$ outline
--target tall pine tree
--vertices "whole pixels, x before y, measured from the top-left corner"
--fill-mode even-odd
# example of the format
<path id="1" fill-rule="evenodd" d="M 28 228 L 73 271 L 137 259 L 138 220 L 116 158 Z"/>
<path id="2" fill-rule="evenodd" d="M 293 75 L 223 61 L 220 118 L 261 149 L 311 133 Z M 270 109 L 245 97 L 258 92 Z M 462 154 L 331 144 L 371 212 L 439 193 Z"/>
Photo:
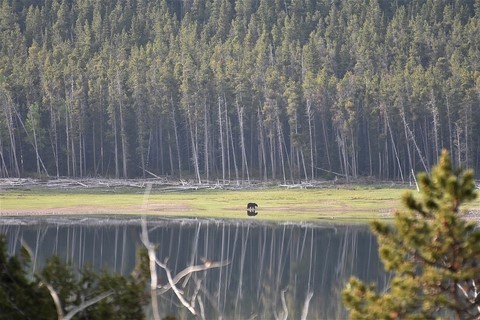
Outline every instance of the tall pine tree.
<path id="1" fill-rule="evenodd" d="M 443 151 L 437 166 L 433 168 L 431 175 L 419 174 L 420 194 L 407 193 L 402 200 L 406 209 L 396 212 L 393 223 L 373 222 L 372 228 L 378 239 L 381 258 L 386 270 L 392 272 L 393 276 L 388 289 L 382 294 L 377 293 L 373 286 L 367 286 L 356 278 L 352 278 L 343 292 L 343 299 L 352 319 L 394 319 L 398 318 L 421 319 L 431 319 L 444 316 L 465 319 L 477 319 L 480 315 L 480 233 L 475 223 L 466 221 L 462 216 L 461 206 L 467 201 L 475 199 L 476 195 L 473 172 L 469 170 L 453 170 L 448 152 Z"/>

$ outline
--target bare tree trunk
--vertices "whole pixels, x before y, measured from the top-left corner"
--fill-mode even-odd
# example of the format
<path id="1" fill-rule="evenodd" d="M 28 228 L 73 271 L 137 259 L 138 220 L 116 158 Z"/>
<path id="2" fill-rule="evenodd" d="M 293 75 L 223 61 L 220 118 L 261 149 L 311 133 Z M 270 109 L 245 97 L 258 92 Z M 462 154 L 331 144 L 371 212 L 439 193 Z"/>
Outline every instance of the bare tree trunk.
<path id="1" fill-rule="evenodd" d="M 77 175 L 77 163 L 76 159 L 75 146 L 73 132 L 71 131 L 70 137 L 71 151 L 72 169 L 72 173 L 75 178 Z M 71 128 L 73 120 L 70 118 L 70 119 L 69 123 Z M 68 116 L 70 117 L 72 116 L 70 115 Z M 72 128 L 69 130 L 73 130 Z"/>
<path id="2" fill-rule="evenodd" d="M 300 153 L 303 169 L 304 175 L 307 182 L 308 180 L 308 175 L 306 162 L 305 157 L 303 150 Z"/>
<path id="3" fill-rule="evenodd" d="M 174 130 L 175 138 L 177 153 L 178 166 L 179 174 L 179 178 L 182 179 L 182 169 L 181 165 L 180 148 L 179 141 L 178 132 L 175 114 L 175 107 L 173 101 L 173 96 L 172 93 L 170 99 L 172 111 L 172 117 Z"/>
<path id="4" fill-rule="evenodd" d="M 96 175 L 98 170 L 97 160 L 96 141 L 96 137 L 95 122 L 92 126 L 92 142 L 93 160 L 93 169 L 94 175 Z"/>
<path id="5" fill-rule="evenodd" d="M 401 113 L 403 121 L 405 138 L 407 151 L 408 158 L 410 169 L 414 174 L 414 171 L 415 169 L 413 164 L 412 157 L 410 149 L 410 145 L 409 140 L 406 122 L 404 118 L 405 118 L 404 109 L 402 105 L 402 111 Z M 415 179 L 415 176 L 414 177 Z"/>
<path id="6" fill-rule="evenodd" d="M 294 155 L 295 157 L 296 163 L 294 166 L 296 173 L 298 170 L 298 178 L 301 179 L 301 171 L 303 171 L 303 175 L 308 182 L 308 175 L 306 170 L 304 153 L 303 149 L 303 145 L 301 143 L 299 146 L 295 146 L 292 139 L 293 135 L 291 133 L 290 137 L 291 143 L 291 150 L 292 154 L 295 153 Z M 295 129 L 294 131 L 295 135 L 299 136 L 298 115 L 296 110 L 295 113 Z M 310 120 L 307 121 L 310 122 Z"/>
<path id="7" fill-rule="evenodd" d="M 226 130 L 225 134 L 226 146 L 227 164 L 228 180 L 231 180 L 231 162 L 230 155 L 229 130 L 229 119 L 228 115 L 227 104 L 225 94 L 224 96 L 224 100 L 225 120 L 225 130 Z M 232 143 L 233 145 L 233 140 Z"/>
<path id="8" fill-rule="evenodd" d="M 394 152 L 401 177 L 403 183 L 404 180 L 404 177 L 402 168 L 400 162 L 396 146 L 391 128 L 389 120 L 386 106 L 383 106 L 384 114 L 391 140 Z"/>
<path id="9" fill-rule="evenodd" d="M 11 150 L 12 158 L 15 172 L 17 177 L 20 177 L 20 171 L 17 158 L 16 146 L 15 137 L 15 131 L 13 127 L 13 117 L 12 110 L 13 106 L 13 102 L 5 93 L 5 100 L 3 108 L 4 108 L 4 112 L 6 117 L 6 122 L 9 134 Z"/>
<path id="10" fill-rule="evenodd" d="M 293 176 L 294 164 L 292 165 L 293 158 L 291 161 L 291 157 L 288 154 L 288 149 L 286 143 L 285 138 L 280 120 L 277 113 L 277 119 L 279 127 L 279 142 L 282 144 L 281 148 L 282 150 L 282 147 L 285 152 L 284 158 L 287 160 L 287 164 L 288 170 L 290 174 L 290 179 L 293 184 L 294 181 Z"/>
<path id="11" fill-rule="evenodd" d="M 71 176 L 71 171 L 70 158 L 71 154 L 70 147 L 70 131 L 69 116 L 69 112 L 68 101 L 66 104 L 65 123 L 66 136 L 67 156 L 67 175 L 70 176 Z"/>
<path id="12" fill-rule="evenodd" d="M 84 154 L 85 156 L 84 148 L 85 144 L 84 139 L 84 135 L 80 130 L 79 139 L 79 173 L 80 177 L 83 177 L 85 170 L 84 165 L 85 167 L 85 159 Z"/>
<path id="13" fill-rule="evenodd" d="M 358 157 L 357 152 L 355 135 L 353 129 L 354 128 L 350 128 L 350 136 L 351 142 L 352 148 L 351 146 L 352 154 L 352 174 L 355 179 L 358 177 Z"/>
<path id="14" fill-rule="evenodd" d="M 238 184 L 239 179 L 239 175 L 237 163 L 236 158 L 235 145 L 234 147 L 233 133 L 231 127 L 231 122 L 229 118 L 228 119 L 228 125 L 230 133 L 231 144 L 232 148 L 232 155 L 235 172 L 236 180 Z"/>
<path id="15" fill-rule="evenodd" d="M 261 172 L 263 172 L 263 179 L 266 181 L 268 178 L 268 173 L 267 162 L 266 151 L 264 135 L 263 127 L 264 129 L 263 121 L 260 108 L 258 108 L 258 124 L 259 132 L 260 138 L 259 136 L 260 142 L 260 148 L 261 160 L 260 162 Z"/>
<path id="16" fill-rule="evenodd" d="M 74 85 L 73 76 L 70 76 L 70 90 L 67 97 L 68 101 L 67 100 L 66 107 L 67 111 L 66 116 L 68 118 L 67 127 L 67 148 L 70 147 L 71 173 L 75 178 L 77 175 L 76 160 L 75 145 L 73 127 L 73 118 L 72 118 L 74 98 Z M 69 175 L 70 177 L 70 172 Z"/>
<path id="17" fill-rule="evenodd" d="M 247 160 L 245 143 L 244 138 L 244 134 L 243 113 L 243 107 L 244 106 L 240 107 L 239 106 L 238 98 L 236 98 L 237 114 L 238 114 L 240 130 L 240 144 L 241 148 L 242 164 L 242 181 L 244 178 L 244 171 L 246 171 L 247 179 L 248 183 L 250 181 L 248 165 Z"/>
<path id="18" fill-rule="evenodd" d="M 38 148 L 36 132 L 34 123 L 31 123 L 32 127 L 34 138 L 33 142 L 30 142 L 34 148 L 36 152 L 37 168 L 37 173 L 41 174 L 41 170 L 40 165 L 44 170 L 44 171 L 48 177 L 48 172 L 38 152 Z M 14 106 L 13 107 L 14 111 L 17 117 L 17 118 L 28 137 L 31 139 L 30 134 L 25 125 L 20 115 L 16 110 Z"/>
<path id="19" fill-rule="evenodd" d="M 461 161 L 461 131 L 462 131 L 461 127 L 458 122 L 456 122 L 454 131 L 455 133 L 455 137 L 454 146 L 456 147 L 457 153 L 457 166 L 460 167 L 462 166 Z"/>
<path id="20" fill-rule="evenodd" d="M 369 158 L 369 175 L 372 176 L 373 176 L 372 152 L 371 147 L 370 131 L 370 127 L 368 119 L 367 122 L 367 139 Z"/>
<path id="21" fill-rule="evenodd" d="M 42 174 L 41 173 L 40 164 L 40 159 L 38 149 L 38 145 L 36 132 L 35 123 L 35 119 L 33 119 L 31 124 L 32 128 L 34 146 L 36 158 L 36 170 L 38 175 Z M 28 121 L 27 124 L 28 126 Z M 35 116 L 34 114 L 33 116 Z"/>
<path id="22" fill-rule="evenodd" d="M 432 114 L 433 129 L 434 141 L 434 150 L 435 156 L 439 156 L 439 141 L 438 136 L 439 118 L 438 107 L 437 109 L 435 98 L 433 92 L 431 94 L 431 99 L 429 104 L 430 108 L 429 108 Z"/>
<path id="23" fill-rule="evenodd" d="M 191 107 L 188 107 L 187 114 L 190 132 L 192 148 L 192 153 L 194 165 L 195 174 L 197 178 L 198 183 L 201 184 L 201 179 L 199 169 L 199 164 L 197 147 L 196 136 L 196 130 L 193 129 L 193 125 L 192 122 L 193 122 L 190 111 Z"/>
<path id="24" fill-rule="evenodd" d="M 9 173 L 8 170 L 4 157 L 3 147 L 3 143 L 0 134 L 0 157 L 1 161 L 0 170 L 0 177 L 5 178 L 5 177 L 9 177 Z"/>
<path id="25" fill-rule="evenodd" d="M 423 129 L 421 123 L 420 126 L 420 130 L 421 140 L 423 144 L 423 149 L 425 154 L 425 158 L 427 167 L 431 167 L 429 163 L 432 158 L 434 162 L 435 161 L 431 156 L 432 151 L 430 147 L 431 143 L 429 139 L 429 129 L 430 125 L 429 125 L 427 117 L 424 117 L 424 124 Z"/>
<path id="26" fill-rule="evenodd" d="M 168 144 L 169 157 L 170 169 L 170 173 L 171 175 L 175 175 L 175 172 L 173 160 L 173 155 L 172 144 L 170 143 L 171 139 L 170 132 L 169 130 L 167 131 L 168 139 L 169 143 Z"/>
<path id="27" fill-rule="evenodd" d="M 276 112 L 276 124 L 278 141 L 279 153 L 280 158 L 284 184 L 286 184 L 286 178 L 285 167 L 283 150 L 282 143 L 282 135 L 281 124 L 279 118 L 278 112 Z M 276 107 L 276 111 L 278 110 Z"/>
<path id="28" fill-rule="evenodd" d="M 160 129 L 157 132 L 156 156 L 156 168 L 159 168 L 160 172 L 165 172 L 164 157 L 164 147 L 165 145 L 163 137 L 163 131 Z M 151 144 L 150 140 L 154 138 L 152 133 L 150 129 L 149 145 L 146 160 L 146 166 L 148 166 L 150 157 L 151 148 Z M 171 147 L 169 142 L 166 143 Z M 159 123 L 159 129 L 161 126 Z"/>
<path id="29" fill-rule="evenodd" d="M 145 180 L 146 174 L 146 165 L 145 156 L 144 152 L 143 147 L 140 147 L 140 155 L 141 159 L 140 160 L 141 162 L 142 176 Z"/>
<path id="30" fill-rule="evenodd" d="M 329 145 L 329 141 L 327 133 L 327 131 L 325 123 L 325 116 L 321 116 L 322 127 L 322 131 L 324 139 L 325 149 L 327 157 L 328 167 L 331 172 L 332 168 L 330 157 L 329 149 L 330 149 Z"/>
<path id="31" fill-rule="evenodd" d="M 120 134 L 121 138 L 122 154 L 122 159 L 123 177 L 126 178 L 128 177 L 127 170 L 127 140 L 125 124 L 123 112 L 123 104 L 124 103 L 120 102 L 119 110 L 120 120 Z"/>
<path id="32" fill-rule="evenodd" d="M 346 144 L 346 140 L 340 129 L 337 128 L 336 132 L 337 136 L 337 140 L 340 156 L 342 160 L 341 163 L 342 167 L 342 171 L 348 182 L 349 180 L 349 176 L 350 176 L 349 172 L 349 168 L 347 152 L 346 148 L 347 148 Z"/>
<path id="33" fill-rule="evenodd" d="M 275 145 L 276 147 L 275 135 L 273 131 L 273 127 L 268 130 L 270 131 L 268 136 L 269 140 L 270 152 L 270 162 L 272 174 L 272 179 L 275 180 L 276 178 L 276 150 Z"/>
<path id="34" fill-rule="evenodd" d="M 210 177 L 209 176 L 209 170 L 210 166 L 209 159 L 209 127 L 207 107 L 207 100 L 205 97 L 204 104 L 204 168 L 207 181 L 208 182 Z"/>
<path id="35" fill-rule="evenodd" d="M 469 105 L 467 106 L 467 110 L 465 110 L 465 167 L 466 167 L 470 166 L 469 159 L 468 145 L 469 131 L 469 123 L 473 118 L 472 111 L 472 107 L 473 106 Z"/>
<path id="36" fill-rule="evenodd" d="M 219 95 L 218 100 L 218 113 L 219 131 L 219 135 L 221 150 L 222 173 L 222 180 L 224 184 L 225 182 L 225 151 L 223 133 L 223 123 L 222 116 L 221 99 Z"/>
<path id="37" fill-rule="evenodd" d="M 52 131 L 51 132 L 50 137 L 53 153 L 56 171 L 56 176 L 58 179 L 60 175 L 59 172 L 59 163 L 58 142 L 58 138 L 56 122 L 55 112 L 51 104 L 50 105 L 50 126 Z"/>
<path id="38" fill-rule="evenodd" d="M 118 145 L 118 138 L 116 118 L 116 112 L 115 107 L 112 113 L 113 113 L 113 120 L 114 138 L 114 144 L 115 164 L 115 177 L 118 179 L 120 175 L 119 170 L 119 164 Z"/>
<path id="39" fill-rule="evenodd" d="M 449 150 L 453 150 L 453 136 L 452 123 L 451 116 L 450 105 L 448 95 L 445 96 L 446 101 L 447 113 L 448 128 L 449 136 Z"/>
<path id="40" fill-rule="evenodd" d="M 429 172 L 428 167 L 425 162 L 424 158 L 416 142 L 415 138 L 406 121 L 405 115 L 404 111 L 402 111 L 401 116 L 404 126 L 404 127 L 410 138 L 414 144 L 415 147 L 419 156 L 425 171 L 426 172 L 428 173 Z"/>
<path id="41" fill-rule="evenodd" d="M 311 180 L 315 179 L 314 178 L 314 154 L 313 139 L 312 124 L 312 120 L 314 116 L 313 109 L 312 111 L 311 105 L 311 101 L 307 99 L 307 114 L 309 133 L 309 138 L 310 154 Z"/>
<path id="42" fill-rule="evenodd" d="M 40 158 L 38 149 L 38 145 L 36 131 L 34 126 L 33 129 L 34 143 L 36 158 L 37 174 L 41 174 L 40 163 Z"/>
<path id="43" fill-rule="evenodd" d="M 102 115 L 100 122 L 100 169 L 103 176 L 105 174 L 104 167 L 104 156 L 105 158 L 104 149 L 104 142 L 103 138 L 104 134 L 103 133 L 103 117 Z"/>

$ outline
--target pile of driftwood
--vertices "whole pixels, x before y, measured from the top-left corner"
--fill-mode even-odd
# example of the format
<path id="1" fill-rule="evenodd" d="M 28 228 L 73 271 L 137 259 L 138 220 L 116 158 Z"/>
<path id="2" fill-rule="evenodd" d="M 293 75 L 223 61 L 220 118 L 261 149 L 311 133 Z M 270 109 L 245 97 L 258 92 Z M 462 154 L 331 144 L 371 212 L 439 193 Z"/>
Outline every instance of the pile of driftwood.
<path id="1" fill-rule="evenodd" d="M 149 185 L 155 188 L 174 189 L 180 190 L 205 188 L 209 187 L 211 188 L 216 186 L 212 185 L 196 185 L 193 183 L 188 181 L 180 180 L 171 181 L 166 179 L 109 179 L 95 178 L 73 179 L 69 178 L 49 179 L 17 178 L 8 178 L 4 179 L 0 179 L 0 188 L 5 189 L 32 189 L 36 188 L 57 189 L 105 189 L 109 190 L 122 189 L 142 189 Z"/>
<path id="2" fill-rule="evenodd" d="M 203 181 L 200 185 L 197 180 L 177 179 L 173 179 L 169 177 L 157 177 L 149 179 L 121 179 L 99 178 L 50 178 L 46 179 L 22 178 L 0 178 L 0 189 L 29 189 L 36 188 L 59 189 L 103 189 L 111 191 L 125 189 L 143 189 L 149 185 L 156 189 L 161 189 L 165 191 L 199 190 L 206 189 L 245 190 L 251 189 L 254 190 L 275 187 L 290 189 L 324 188 L 337 187 L 341 185 L 351 185 L 341 181 L 321 180 L 297 181 L 288 183 L 271 181 L 260 181 L 256 180 L 242 181 L 233 180 L 229 181 L 215 180 Z M 375 182 L 376 187 L 406 187 L 406 184 L 389 182 Z M 359 181 L 358 185 L 372 184 Z"/>
<path id="3" fill-rule="evenodd" d="M 126 189 L 143 189 L 150 185 L 156 189 L 161 189 L 165 191 L 200 190 L 205 189 L 258 189 L 272 186 L 272 183 L 267 183 L 255 181 L 230 181 L 226 182 L 220 181 L 205 181 L 200 184 L 196 181 L 192 180 L 179 180 L 164 178 L 142 179 L 119 179 L 89 178 L 75 179 L 69 178 L 47 179 L 21 178 L 4 178 L 0 180 L 0 189 L 34 189 L 38 188 L 51 189 L 63 189 L 67 190 L 76 189 L 99 189 L 112 191 Z M 301 185 L 292 186 L 289 187 L 297 187 Z"/>

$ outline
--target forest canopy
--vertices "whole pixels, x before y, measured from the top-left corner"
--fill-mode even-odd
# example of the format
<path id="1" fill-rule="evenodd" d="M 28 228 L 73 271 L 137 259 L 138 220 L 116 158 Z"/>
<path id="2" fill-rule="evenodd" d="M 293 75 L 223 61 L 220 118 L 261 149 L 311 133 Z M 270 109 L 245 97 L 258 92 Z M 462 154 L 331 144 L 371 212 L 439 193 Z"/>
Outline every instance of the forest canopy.
<path id="1" fill-rule="evenodd" d="M 39 176 L 95 176 L 125 178 L 155 176 L 221 181 L 253 179 L 291 181 L 331 178 L 335 175 L 348 179 L 363 177 L 408 181 L 418 171 L 429 171 L 443 147 L 450 150 L 454 166 L 470 167 L 479 173 L 480 36 L 480 0 L 366 0 L 167 0 L 0 0 L 0 177 Z"/>

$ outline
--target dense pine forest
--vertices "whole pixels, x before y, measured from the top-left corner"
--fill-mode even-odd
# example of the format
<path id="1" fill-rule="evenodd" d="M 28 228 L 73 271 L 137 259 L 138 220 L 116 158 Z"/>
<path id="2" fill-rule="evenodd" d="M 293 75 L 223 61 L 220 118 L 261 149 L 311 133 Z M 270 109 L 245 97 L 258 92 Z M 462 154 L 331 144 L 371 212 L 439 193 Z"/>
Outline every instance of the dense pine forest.
<path id="1" fill-rule="evenodd" d="M 101 177 L 125 178 L 167 176 L 195 181 L 274 180 L 286 183 L 338 177 L 349 180 L 368 178 L 408 181 L 417 171 L 428 171 L 443 148 L 450 150 L 455 166 L 480 168 L 480 1 L 474 0 L 97 0 L 0 0 L 0 177 L 40 176 Z"/>

